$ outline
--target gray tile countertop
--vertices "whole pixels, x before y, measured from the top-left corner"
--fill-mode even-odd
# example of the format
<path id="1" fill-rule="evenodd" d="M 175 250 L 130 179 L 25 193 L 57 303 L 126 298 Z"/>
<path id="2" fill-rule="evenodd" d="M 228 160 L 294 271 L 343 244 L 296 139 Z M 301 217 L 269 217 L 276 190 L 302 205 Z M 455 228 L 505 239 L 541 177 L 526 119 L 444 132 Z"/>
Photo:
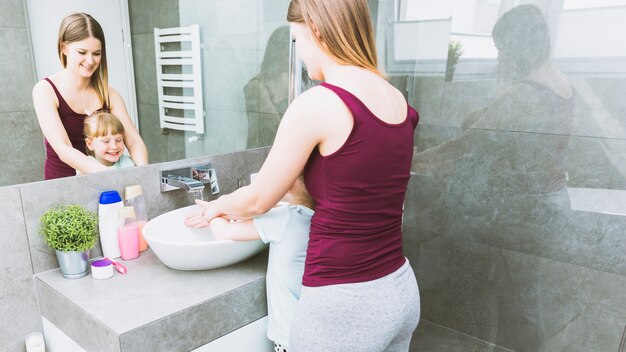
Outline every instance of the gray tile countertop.
<path id="1" fill-rule="evenodd" d="M 88 351 L 190 351 L 266 315 L 265 274 L 267 263 L 267 250 L 245 262 L 219 269 L 199 271 L 177 271 L 164 266 L 149 249 L 134 260 L 121 262 L 127 267 L 128 273 L 124 275 L 116 274 L 108 280 L 94 280 L 91 275 L 75 280 L 64 279 L 58 269 L 35 275 L 36 288 L 41 314 Z"/>

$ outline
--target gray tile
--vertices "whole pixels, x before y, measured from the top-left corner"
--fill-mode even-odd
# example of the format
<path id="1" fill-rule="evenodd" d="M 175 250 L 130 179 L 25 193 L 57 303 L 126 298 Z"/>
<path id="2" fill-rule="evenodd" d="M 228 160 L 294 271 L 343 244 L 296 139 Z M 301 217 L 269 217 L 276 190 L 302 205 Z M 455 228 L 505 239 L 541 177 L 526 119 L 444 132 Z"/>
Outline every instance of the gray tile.
<path id="1" fill-rule="evenodd" d="M 43 137 L 34 111 L 16 112 L 0 113 L 0 120 L 3 127 L 2 131 L 8 138 L 0 138 L 0 149 L 6 151 L 0 157 L 0 164 L 3 165 L 3 170 L 0 174 L 0 186 L 3 186 L 43 180 L 44 150 Z M 20 136 L 17 138 L 12 138 L 7 136 Z"/>
<path id="2" fill-rule="evenodd" d="M 133 35 L 142 34 L 152 34 L 154 28 L 160 28 L 159 19 L 159 13 L 158 6 L 155 6 L 154 2 L 150 0 L 129 0 L 129 8 L 131 32 Z"/>
<path id="3" fill-rule="evenodd" d="M 154 37 L 152 33 L 149 34 L 133 34 L 132 38 L 133 44 L 133 63 L 137 94 L 137 99 L 139 104 L 158 104 L 158 94 L 156 74 L 156 64 L 154 42 Z"/>
<path id="4" fill-rule="evenodd" d="M 290 41 L 289 26 L 283 25 L 274 31 L 265 45 L 263 49 L 264 53 L 259 72 L 260 104 L 260 112 L 283 115 L 287 108 L 289 93 L 289 45 Z"/>
<path id="5" fill-rule="evenodd" d="M 259 10 L 259 17 L 261 21 L 265 23 L 272 22 L 282 22 L 286 23 L 287 11 L 290 1 L 288 0 L 274 0 L 270 1 L 266 1 L 260 2 L 261 6 Z"/>
<path id="6" fill-rule="evenodd" d="M 2 10 L 0 13 L 0 27 L 16 27 L 25 28 L 26 24 L 24 12 L 24 6 L 22 1 L 18 0 L 4 0 L 2 3 Z"/>
<path id="7" fill-rule="evenodd" d="M 159 0 L 158 3 L 159 14 L 158 21 L 160 27 L 163 28 L 176 27 L 180 26 L 179 9 L 179 0 Z"/>
<path id="8" fill-rule="evenodd" d="M 273 144 L 277 129 L 282 118 L 282 115 L 276 114 L 261 113 L 259 116 L 259 144 L 262 146 L 268 146 Z"/>
<path id="9" fill-rule="evenodd" d="M 407 197 L 406 223 L 416 229 L 455 236 L 465 239 L 614 273 L 626 274 L 626 260 L 622 254 L 626 249 L 620 238 L 626 221 L 620 216 L 578 211 L 572 208 L 567 189 L 569 186 L 620 190 L 626 188 L 621 162 L 626 156 L 626 143 L 620 140 L 604 141 L 594 139 L 553 135 L 490 131 L 471 129 L 451 140 L 445 141 L 449 135 L 440 133 L 434 128 L 420 129 L 420 136 L 427 140 L 420 146 L 414 157 L 414 171 Z M 442 143 L 430 149 L 431 141 Z"/>
<path id="10" fill-rule="evenodd" d="M 247 149 L 254 148 L 263 146 L 260 141 L 260 120 L 259 113 L 247 111 L 246 114 L 248 118 L 248 126 L 247 145 Z"/>
<path id="11" fill-rule="evenodd" d="M 157 163 L 167 161 L 167 143 L 165 142 L 166 136 L 161 133 L 161 129 L 159 123 L 159 118 L 158 105 L 152 104 L 143 104 L 138 104 L 139 124 L 139 128 L 140 134 L 147 148 L 149 161 L 151 163 Z"/>
<path id="12" fill-rule="evenodd" d="M 28 44 L 29 40 L 25 28 L 4 28 L 0 27 L 0 45 L 3 49 L 0 52 L 0 76 L 3 77 L 3 86 L 12 88 L 0 90 L 0 112 L 5 112 L 33 110 L 32 97 L 31 92 L 36 81 L 34 75 L 34 70 L 31 59 L 31 54 Z"/>
<path id="13" fill-rule="evenodd" d="M 102 324 L 101 322 L 85 313 L 82 308 L 44 283 L 39 279 L 35 279 L 37 287 L 38 299 L 40 303 L 41 315 L 48 320 L 73 340 L 86 350 L 97 352 L 113 352 L 120 351 L 119 346 L 119 338 L 116 333 Z M 87 276 L 75 281 L 96 281 Z M 55 273 L 60 276 L 59 272 Z"/>
<path id="14" fill-rule="evenodd" d="M 517 351 L 606 351 L 617 350 L 624 324 L 624 292 L 626 281 L 624 277 L 538 257 L 467 242 L 451 236 L 441 236 L 420 246 L 418 261 L 414 263 L 422 297 L 422 317 L 429 321 L 497 345 Z M 583 343 L 583 338 L 592 342 Z"/>
<path id="15" fill-rule="evenodd" d="M 457 332 L 425 320 L 421 320 L 415 332 L 411 341 L 410 352 L 426 351 L 431 352 L 471 351 L 472 352 L 506 352 L 511 350 L 497 346 L 491 343 L 485 342 L 462 333 Z"/>
<path id="16" fill-rule="evenodd" d="M 5 319 L 0 320 L 0 345 L 7 351 L 17 351 L 23 349 L 25 335 L 30 332 L 42 330 L 36 298 L 32 280 L 33 270 L 30 260 L 29 245 L 26 234 L 26 230 L 22 213 L 20 195 L 17 187 L 0 188 L 0 197 L 3 201 L 0 208 L 4 218 L 0 230 L 0 253 L 2 270 L 0 272 L 0 313 Z"/>
<path id="17" fill-rule="evenodd" d="M 248 117 L 245 111 L 213 110 L 207 110 L 206 133 L 204 143 L 206 143 L 205 153 L 218 154 L 235 151 L 240 151 L 246 149 L 248 136 Z"/>
<path id="18" fill-rule="evenodd" d="M 205 110 L 233 110 L 246 111 L 245 88 L 249 81 L 255 77 L 258 67 L 256 63 L 257 57 L 256 49 L 251 51 L 229 50 L 202 50 L 202 69 Z"/>
<path id="19" fill-rule="evenodd" d="M 152 324 L 147 325 L 124 334 L 120 338 L 121 346 L 124 351 L 135 351 L 139 352 L 149 350 L 158 351 L 191 350 L 210 342 L 228 332 L 233 331 L 242 326 L 259 319 L 267 314 L 265 290 L 265 279 L 260 279 L 239 289 L 233 293 L 224 294 L 208 302 L 191 307 Z"/>
<path id="20" fill-rule="evenodd" d="M 184 1 L 180 3 L 180 23 L 184 26 L 194 23 L 200 24 L 201 38 L 205 50 L 257 50 L 257 42 L 258 21 L 257 10 L 257 0 L 236 0 L 234 1 Z"/>

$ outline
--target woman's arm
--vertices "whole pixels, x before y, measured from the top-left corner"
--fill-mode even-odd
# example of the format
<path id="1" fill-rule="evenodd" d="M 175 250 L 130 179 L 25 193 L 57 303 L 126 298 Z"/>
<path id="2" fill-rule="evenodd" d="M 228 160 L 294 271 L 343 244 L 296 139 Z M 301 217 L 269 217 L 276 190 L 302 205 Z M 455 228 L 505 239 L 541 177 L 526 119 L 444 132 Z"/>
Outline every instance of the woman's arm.
<path id="1" fill-rule="evenodd" d="M 210 228 L 212 233 L 216 239 L 221 240 L 249 241 L 254 240 L 259 240 L 260 236 L 257 231 L 252 220 L 251 219 L 232 222 L 222 217 L 218 217 L 210 220 Z"/>
<path id="2" fill-rule="evenodd" d="M 133 123 L 126 109 L 125 104 L 122 98 L 116 90 L 110 87 L 109 88 L 109 96 L 111 113 L 117 117 L 122 123 L 124 127 L 124 142 L 133 160 L 137 166 L 145 165 L 148 164 L 148 154 L 147 149 L 137 129 Z"/>
<path id="3" fill-rule="evenodd" d="M 105 166 L 96 161 L 95 159 L 89 158 L 83 153 L 73 147 L 66 131 L 61 121 L 57 110 L 58 104 L 56 96 L 51 86 L 46 81 L 41 81 L 34 86 L 32 93 L 33 101 L 38 121 L 43 134 L 48 142 L 52 147 L 62 161 L 83 174 L 108 170 Z"/>
<path id="4" fill-rule="evenodd" d="M 311 153 L 318 144 L 322 142 L 333 128 L 333 119 L 337 118 L 337 113 L 345 113 L 345 106 L 337 106 L 337 101 L 328 96 L 330 91 L 321 87 L 316 87 L 302 94 L 288 108 L 280 124 L 272 147 L 254 182 L 248 186 L 242 187 L 230 194 L 225 195 L 212 202 L 195 201 L 201 206 L 200 211 L 188 217 L 185 221 L 186 225 L 192 227 L 207 227 L 210 220 L 216 217 L 221 216 L 231 219 L 239 219 L 248 218 L 265 213 L 270 209 L 284 196 L 303 169 Z"/>

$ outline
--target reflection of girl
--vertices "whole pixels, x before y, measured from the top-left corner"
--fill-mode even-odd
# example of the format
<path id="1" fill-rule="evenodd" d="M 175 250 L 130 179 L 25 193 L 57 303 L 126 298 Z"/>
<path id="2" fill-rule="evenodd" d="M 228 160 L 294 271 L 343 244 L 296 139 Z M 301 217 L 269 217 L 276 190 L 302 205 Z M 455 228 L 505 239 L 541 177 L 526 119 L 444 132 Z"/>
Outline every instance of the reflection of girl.
<path id="1" fill-rule="evenodd" d="M 254 183 L 211 202 L 200 202 L 200 211 L 186 219 L 186 225 L 194 227 L 206 227 L 211 219 L 220 216 L 235 218 L 251 217 L 266 212 L 280 199 L 303 170 L 307 189 L 317 205 L 312 219 L 301 296 L 290 334 L 289 351 L 408 351 L 411 336 L 418 323 L 420 311 L 418 289 L 414 274 L 402 251 L 402 209 L 409 176 L 414 133 L 418 120 L 418 113 L 409 106 L 401 93 L 383 78 L 377 67 L 376 49 L 366 0 L 291 0 L 288 15 L 298 54 L 306 66 L 310 79 L 326 81 L 299 95 L 288 108 L 279 126 L 273 145 Z"/>
<path id="2" fill-rule="evenodd" d="M 85 119 L 84 130 L 85 140 L 88 152 L 94 158 L 101 164 L 109 168 L 114 169 L 136 166 L 130 157 L 123 154 L 124 150 L 124 128 L 121 122 L 117 117 L 109 113 L 101 112 L 91 115 Z"/>
<path id="3" fill-rule="evenodd" d="M 76 171 L 87 173 L 106 170 L 105 166 L 86 156 L 85 139 L 83 133 L 83 123 L 86 116 L 91 112 L 102 109 L 109 110 L 119 118 L 124 127 L 124 139 L 134 161 L 139 165 L 148 164 L 147 150 L 137 130 L 131 121 L 121 97 L 118 92 L 108 86 L 105 39 L 103 31 L 98 22 L 86 13 L 71 13 L 63 19 L 59 30 L 58 51 L 63 70 L 37 83 L 33 89 L 33 101 L 40 126 L 45 137 L 46 157 L 44 168 L 44 179 L 51 179 L 75 175 Z"/>

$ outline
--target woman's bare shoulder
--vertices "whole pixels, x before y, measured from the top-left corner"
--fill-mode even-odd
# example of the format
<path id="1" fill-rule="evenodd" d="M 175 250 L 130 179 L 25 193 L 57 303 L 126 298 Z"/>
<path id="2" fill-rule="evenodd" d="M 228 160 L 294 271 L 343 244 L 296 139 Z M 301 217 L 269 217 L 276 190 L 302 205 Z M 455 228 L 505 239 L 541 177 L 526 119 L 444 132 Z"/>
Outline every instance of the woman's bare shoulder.
<path id="1" fill-rule="evenodd" d="M 41 80 L 35 84 L 32 90 L 32 96 L 36 104 L 39 101 L 43 101 L 56 102 L 56 95 L 53 88 L 50 83 L 44 80 Z"/>
<path id="2" fill-rule="evenodd" d="M 325 113 L 341 111 L 346 108 L 345 107 L 341 100 L 334 92 L 327 88 L 320 85 L 318 85 L 304 92 L 295 99 L 290 106 L 292 110 L 304 113 L 309 113 L 317 115 Z"/>

